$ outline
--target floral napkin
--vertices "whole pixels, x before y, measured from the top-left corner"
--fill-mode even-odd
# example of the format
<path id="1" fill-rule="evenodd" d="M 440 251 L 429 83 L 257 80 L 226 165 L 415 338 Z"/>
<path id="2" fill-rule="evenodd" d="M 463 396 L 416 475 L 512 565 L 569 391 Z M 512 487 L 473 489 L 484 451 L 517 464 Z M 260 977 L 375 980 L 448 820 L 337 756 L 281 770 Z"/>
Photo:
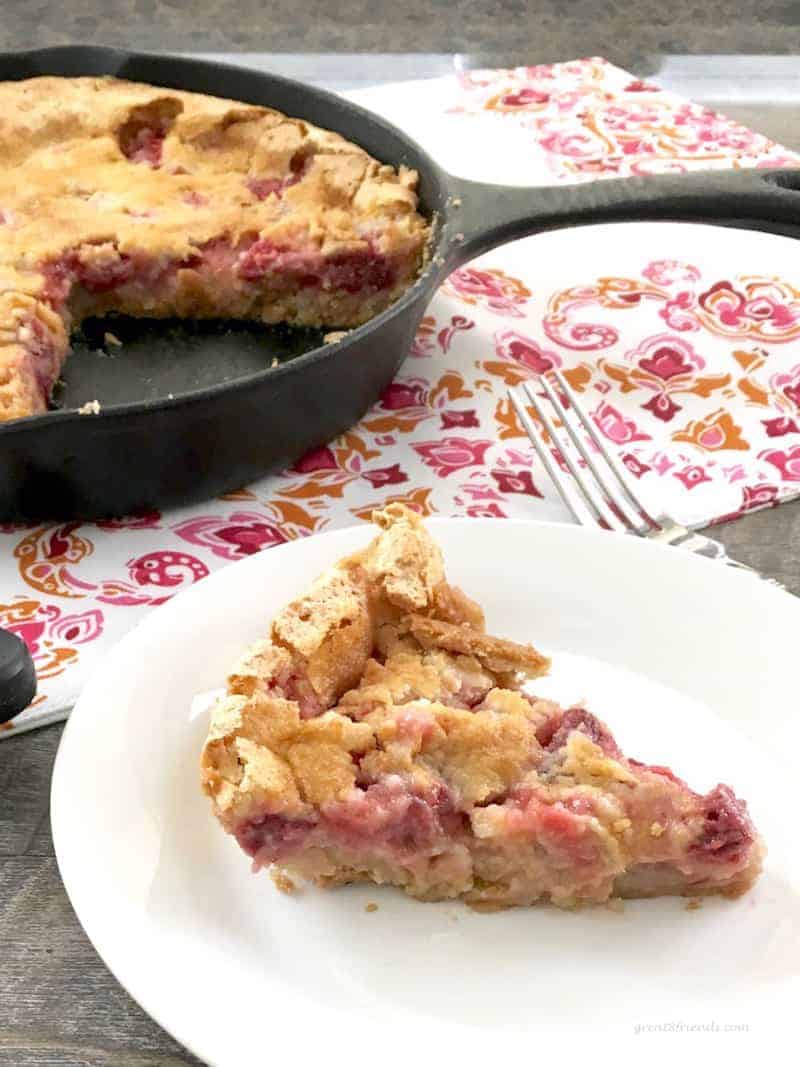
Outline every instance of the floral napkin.
<path id="1" fill-rule="evenodd" d="M 65 717 L 93 666 L 144 614 L 219 567 L 292 539 L 368 519 L 373 507 L 398 499 L 427 514 L 570 520 L 508 405 L 506 387 L 554 366 L 561 368 L 639 483 L 643 495 L 684 523 L 704 525 L 800 494 L 800 275 L 793 241 L 778 237 L 691 225 L 649 223 L 545 233 L 498 249 L 454 273 L 433 300 L 399 376 L 357 426 L 303 457 L 290 469 L 203 505 L 103 522 L 0 527 L 0 625 L 22 634 L 36 658 L 40 691 L 33 706 L 0 731 L 0 738 Z M 417 136 L 451 170 L 476 179 L 535 185 L 708 168 L 800 165 L 800 157 L 706 108 L 667 93 L 597 58 L 547 66 L 476 72 L 448 79 L 386 86 L 352 95 Z"/>

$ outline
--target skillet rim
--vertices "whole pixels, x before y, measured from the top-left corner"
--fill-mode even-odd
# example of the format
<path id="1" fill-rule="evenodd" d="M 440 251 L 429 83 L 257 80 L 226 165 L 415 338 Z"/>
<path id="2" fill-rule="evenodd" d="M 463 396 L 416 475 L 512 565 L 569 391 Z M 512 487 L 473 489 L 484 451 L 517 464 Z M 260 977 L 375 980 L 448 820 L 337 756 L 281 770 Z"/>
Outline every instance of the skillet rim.
<path id="1" fill-rule="evenodd" d="M 243 73 L 307 94 L 337 109 L 350 112 L 411 149 L 423 165 L 414 168 L 433 185 L 433 198 L 438 200 L 438 207 L 423 215 L 431 225 L 432 235 L 427 248 L 428 258 L 415 282 L 392 304 L 367 322 L 348 330 L 344 338 L 314 348 L 274 367 L 267 367 L 227 382 L 220 382 L 167 397 L 116 403 L 101 406 L 99 413 L 86 416 L 76 408 L 56 409 L 0 423 L 0 438 L 88 418 L 106 421 L 202 404 L 221 394 L 232 395 L 254 388 L 270 378 L 279 381 L 328 358 L 332 353 L 355 345 L 395 317 L 401 315 L 427 291 L 431 296 L 443 276 L 452 242 L 449 238 L 449 205 L 454 179 L 409 135 L 379 115 L 331 91 L 306 84 L 298 80 L 249 67 L 171 52 L 136 51 L 109 46 L 68 44 L 11 52 L 0 52 L 0 81 L 17 81 L 32 77 L 47 76 L 47 71 L 24 74 L 20 77 L 7 77 L 4 72 L 7 65 L 22 66 L 39 63 L 51 65 L 64 57 L 88 64 L 99 61 L 107 66 L 143 60 L 164 63 L 177 60 L 182 64 L 205 68 L 210 71 Z M 108 76 L 136 82 L 122 72 L 103 75 L 93 72 L 94 76 Z M 76 74 L 50 76 L 67 77 L 93 76 Z"/>

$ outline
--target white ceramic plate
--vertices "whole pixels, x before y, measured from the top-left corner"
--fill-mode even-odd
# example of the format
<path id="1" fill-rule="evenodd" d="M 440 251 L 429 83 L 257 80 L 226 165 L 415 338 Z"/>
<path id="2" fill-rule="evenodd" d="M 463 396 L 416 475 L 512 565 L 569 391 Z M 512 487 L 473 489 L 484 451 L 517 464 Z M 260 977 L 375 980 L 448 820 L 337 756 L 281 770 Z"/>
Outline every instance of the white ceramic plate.
<path id="1" fill-rule="evenodd" d="M 611 1028 L 619 1041 L 700 1026 L 720 1037 L 733 1025 L 737 1041 L 791 1018 L 800 997 L 800 872 L 797 858 L 798 646 L 800 602 L 745 574 L 657 545 L 573 527 L 514 521 L 442 519 L 430 523 L 445 552 L 449 575 L 483 603 L 493 632 L 534 642 L 554 655 L 554 673 L 538 690 L 568 702 L 588 696 L 592 708 L 608 721 L 626 753 L 670 765 L 699 790 L 723 780 L 744 796 L 770 847 L 765 872 L 754 891 L 736 902 L 709 900 L 696 912 L 674 899 L 628 903 L 620 915 L 604 908 L 569 914 L 545 907 L 485 915 L 451 904 L 417 904 L 391 889 L 359 888 L 281 896 L 266 875 L 251 876 L 247 860 L 216 824 L 198 786 L 197 762 L 207 723 L 207 693 L 219 686 L 242 647 L 264 632 L 269 616 L 306 587 L 310 578 L 372 536 L 367 525 L 294 542 L 226 568 L 152 613 L 113 650 L 86 688 L 68 724 L 53 776 L 52 827 L 62 878 L 85 931 L 120 982 L 161 1025 L 214 1067 L 253 1067 L 299 1057 L 298 1062 L 370 1063 L 502 1063 L 526 1048 L 535 1059 L 562 1051 L 565 1030 L 572 1061 L 598 1029 Z"/>

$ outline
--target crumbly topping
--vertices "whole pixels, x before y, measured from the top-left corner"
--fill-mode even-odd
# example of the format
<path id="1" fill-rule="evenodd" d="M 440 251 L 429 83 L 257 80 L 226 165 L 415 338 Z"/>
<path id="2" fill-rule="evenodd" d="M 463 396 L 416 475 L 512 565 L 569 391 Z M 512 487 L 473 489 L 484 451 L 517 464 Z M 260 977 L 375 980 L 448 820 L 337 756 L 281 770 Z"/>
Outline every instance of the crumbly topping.
<path id="1" fill-rule="evenodd" d="M 347 335 L 349 331 L 338 330 L 340 331 L 332 331 L 328 332 L 323 335 L 323 340 L 325 344 L 331 344 L 336 343 L 344 339 Z"/>
<path id="2" fill-rule="evenodd" d="M 574 729 L 569 735 L 566 746 L 566 755 L 561 768 L 561 773 L 580 784 L 592 785 L 605 782 L 613 782 L 632 785 L 638 780 L 621 762 L 606 755 L 601 748 L 583 733 Z"/>
<path id="3" fill-rule="evenodd" d="M 272 880 L 276 887 L 283 893 L 287 895 L 291 895 L 297 893 L 297 886 L 294 881 L 290 878 L 281 870 L 276 869 L 272 871 Z"/>
<path id="4" fill-rule="evenodd" d="M 226 695 L 215 708 L 202 757 L 202 782 L 221 821 L 258 865 L 277 863 L 296 875 L 328 886 L 358 880 L 393 883 L 426 900 L 460 896 L 483 910 L 547 898 L 559 906 L 660 893 L 744 892 L 759 873 L 761 848 L 743 803 L 724 785 L 701 797 L 663 768 L 643 765 L 624 757 L 607 727 L 581 705 L 566 709 L 527 694 L 526 682 L 547 670 L 550 661 L 535 648 L 485 634 L 481 609 L 446 581 L 441 554 L 416 514 L 393 504 L 373 516 L 380 533 L 364 550 L 340 562 L 274 618 L 269 634 L 234 667 Z"/>
<path id="5" fill-rule="evenodd" d="M 273 621 L 268 638 L 256 644 L 234 668 L 229 680 L 229 695 L 216 706 L 203 758 L 204 783 L 220 811 L 249 807 L 253 789 L 274 801 L 285 787 L 287 804 L 295 809 L 299 801 L 317 806 L 342 796 L 356 781 L 352 753 L 357 751 L 364 774 L 405 774 L 422 786 L 445 774 L 469 804 L 506 790 L 523 773 L 538 745 L 534 730 L 545 714 L 517 692 L 502 689 L 492 668 L 533 677 L 546 671 L 549 661 L 533 648 L 489 637 L 473 626 L 482 623 L 482 613 L 464 594 L 446 585 L 441 554 L 416 514 L 397 504 L 375 514 L 381 534 L 363 551 L 347 559 L 314 582 L 309 593 L 287 606 Z M 442 604 L 451 620 L 462 613 L 463 623 L 435 619 Z M 415 637 L 427 621 L 424 644 Z M 383 649 L 384 661 L 373 658 L 375 648 Z M 254 759 L 261 748 L 270 755 Z M 469 706 L 484 701 L 482 711 Z"/>
<path id="6" fill-rule="evenodd" d="M 373 520 L 385 533 L 375 540 L 361 561 L 367 578 L 378 595 L 382 595 L 392 606 L 408 611 L 423 611 L 433 604 L 436 589 L 444 582 L 444 568 L 441 552 L 425 532 L 420 519 L 416 513 L 398 504 L 391 504 L 373 515 Z"/>
<path id="7" fill-rule="evenodd" d="M 521 670 L 535 677 L 549 670 L 550 660 L 530 645 L 522 645 L 474 631 L 470 628 L 426 616 L 411 615 L 407 621 L 410 632 L 423 648 L 439 648 L 451 653 L 474 656 L 485 668 L 499 674 L 506 674 Z"/>
<path id="8" fill-rule="evenodd" d="M 417 173 L 383 164 L 337 134 L 269 109 L 209 96 L 107 78 L 47 77 L 0 83 L 0 421 L 45 411 L 50 391 L 68 351 L 68 332 L 86 316 L 118 312 L 131 315 L 234 318 L 319 326 L 356 326 L 385 308 L 411 284 L 424 264 L 431 228 L 417 210 Z M 317 271 L 320 286 L 298 289 L 297 274 Z M 287 287 L 264 281 L 269 265 L 279 279 L 286 275 Z M 119 344 L 113 334 L 105 334 L 108 345 Z"/>
<path id="9" fill-rule="evenodd" d="M 237 236 L 249 230 L 280 238 L 302 234 L 326 252 L 364 246 L 367 235 L 375 232 L 383 246 L 411 241 L 428 228 L 416 211 L 416 172 L 381 164 L 343 137 L 273 110 L 215 97 L 108 78 L 62 78 L 49 76 L 0 84 L 0 206 L 14 221 L 3 227 L 3 263 L 32 266 L 70 246 L 113 240 L 119 249 L 185 252 L 225 232 Z"/>

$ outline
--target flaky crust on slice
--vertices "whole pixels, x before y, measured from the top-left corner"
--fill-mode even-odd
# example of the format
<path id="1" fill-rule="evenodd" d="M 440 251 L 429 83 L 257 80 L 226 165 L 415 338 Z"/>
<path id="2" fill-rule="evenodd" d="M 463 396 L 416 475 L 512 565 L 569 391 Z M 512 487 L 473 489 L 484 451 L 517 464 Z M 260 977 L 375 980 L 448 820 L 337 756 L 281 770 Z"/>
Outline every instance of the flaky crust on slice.
<path id="1" fill-rule="evenodd" d="M 763 849 L 743 802 L 724 784 L 701 796 L 664 767 L 645 765 L 624 755 L 606 726 L 582 706 L 565 709 L 529 694 L 528 683 L 549 669 L 549 659 L 533 647 L 486 635 L 481 608 L 446 581 L 441 554 L 415 513 L 395 504 L 374 515 L 380 533 L 364 550 L 340 562 L 274 619 L 268 635 L 233 669 L 226 696 L 216 706 L 201 761 L 202 782 L 221 823 L 258 867 L 271 866 L 283 886 L 293 877 L 329 886 L 360 880 L 394 884 L 422 900 L 461 897 L 475 906 L 490 908 L 550 901 L 564 907 L 621 896 L 744 892 L 758 875 Z"/>
<path id="2" fill-rule="evenodd" d="M 273 760 L 250 746 L 265 735 L 262 723 L 275 717 L 283 723 L 290 708 L 297 730 L 318 746 L 317 724 L 338 723 L 348 738 L 348 718 L 330 710 L 342 697 L 346 708 L 353 704 L 352 692 L 387 670 L 373 658 L 373 651 L 399 665 L 392 681 L 420 694 L 453 696 L 472 677 L 486 693 L 498 680 L 486 674 L 483 664 L 504 673 L 535 677 L 549 670 L 549 660 L 533 647 L 493 638 L 483 633 L 484 619 L 480 607 L 446 581 L 441 553 L 415 512 L 395 503 L 373 515 L 381 533 L 365 550 L 345 559 L 314 582 L 308 593 L 283 609 L 272 622 L 268 638 L 256 644 L 235 666 L 229 678 L 229 696 L 216 706 L 202 760 L 203 786 L 216 803 L 218 815 L 232 805 L 248 804 L 248 795 L 256 783 L 271 790 L 278 774 Z M 425 624 L 438 628 L 424 631 L 425 647 L 411 636 Z M 304 788 L 318 794 L 305 773 Z M 321 758 L 306 762 L 307 768 L 321 766 Z M 299 762 L 296 752 L 288 767 Z M 373 687 L 367 699 L 376 699 Z"/>
<path id="3" fill-rule="evenodd" d="M 487 669 L 499 675 L 511 674 L 520 670 L 533 677 L 548 671 L 551 661 L 531 646 L 524 646 L 511 641 L 476 632 L 467 627 L 427 616 L 411 614 L 407 621 L 409 632 L 424 649 L 440 649 L 455 654 L 473 656 Z"/>

